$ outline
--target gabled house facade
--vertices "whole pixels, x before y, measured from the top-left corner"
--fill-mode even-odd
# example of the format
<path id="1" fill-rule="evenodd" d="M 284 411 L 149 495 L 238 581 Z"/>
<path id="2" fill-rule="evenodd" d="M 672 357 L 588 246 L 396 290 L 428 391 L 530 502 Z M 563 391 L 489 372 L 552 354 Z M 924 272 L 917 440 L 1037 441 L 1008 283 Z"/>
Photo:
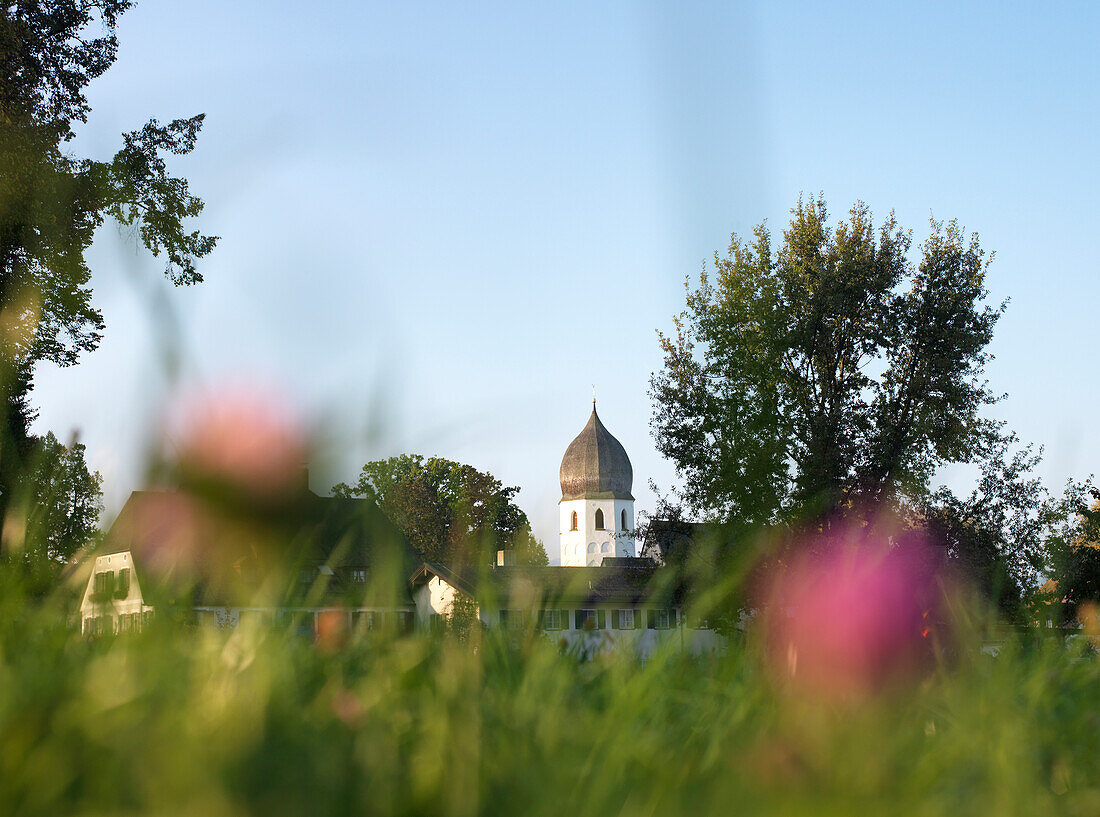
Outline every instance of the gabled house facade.
<path id="1" fill-rule="evenodd" d="M 93 560 L 79 608 L 81 633 L 89 637 L 140 630 L 153 612 L 152 607 L 145 603 L 139 579 L 134 566 L 133 555 L 129 550 L 96 556 Z"/>

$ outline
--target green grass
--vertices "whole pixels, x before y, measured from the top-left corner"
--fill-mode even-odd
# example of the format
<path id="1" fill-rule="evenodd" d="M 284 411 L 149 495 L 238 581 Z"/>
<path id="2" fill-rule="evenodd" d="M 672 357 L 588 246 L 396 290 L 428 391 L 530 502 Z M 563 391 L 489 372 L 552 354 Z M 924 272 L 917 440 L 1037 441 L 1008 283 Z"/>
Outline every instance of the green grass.
<path id="1" fill-rule="evenodd" d="M 10 596 L 0 609 L 0 815 L 131 814 L 186 815 L 665 815 L 738 814 L 1095 815 L 1100 813 L 1100 673 L 1095 659 L 1054 639 L 1008 644 L 996 659 L 970 645 L 908 685 L 858 699 L 824 700 L 774 684 L 753 642 L 736 645 L 724 656 L 693 660 L 674 645 L 644 664 L 623 653 L 582 661 L 560 653 L 554 641 L 532 634 L 517 641 L 488 634 L 472 643 L 449 638 L 360 639 L 331 652 L 280 629 L 221 631 L 157 623 L 146 634 L 88 643 L 67 628 L 60 601 L 18 608 Z"/>

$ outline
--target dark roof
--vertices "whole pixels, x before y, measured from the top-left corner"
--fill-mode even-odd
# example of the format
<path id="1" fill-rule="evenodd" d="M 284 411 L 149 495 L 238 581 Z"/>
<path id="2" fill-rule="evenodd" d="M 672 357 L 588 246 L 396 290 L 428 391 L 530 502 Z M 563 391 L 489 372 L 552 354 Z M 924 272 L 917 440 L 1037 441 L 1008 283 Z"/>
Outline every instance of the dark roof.
<path id="1" fill-rule="evenodd" d="M 681 592 L 671 572 L 661 570 L 646 560 L 636 560 L 645 564 L 589 567 L 533 566 L 507 566 L 481 570 L 471 567 L 458 567 L 429 563 L 422 564 L 413 574 L 411 581 L 414 586 L 429 580 L 434 575 L 481 602 L 492 602 L 499 606 L 515 605 L 525 607 L 559 604 L 586 605 L 673 603 L 678 602 Z"/>
<path id="2" fill-rule="evenodd" d="M 179 491 L 134 491 L 93 555 L 130 549 L 140 575 L 151 580 L 192 586 L 195 600 L 211 603 L 245 602 L 269 571 L 280 568 L 290 577 L 325 564 L 334 571 L 325 596 L 346 592 L 361 595 L 371 582 L 349 587 L 351 570 L 367 570 L 369 575 L 391 573 L 399 593 L 406 596 L 404 579 L 422 558 L 370 500 L 321 497 L 306 490 L 259 515 L 254 508 L 223 507 Z"/>
<path id="3" fill-rule="evenodd" d="M 651 558 L 641 557 L 611 556 L 604 556 L 601 561 L 601 566 L 607 567 L 638 568 L 648 567 L 652 568 L 658 566 Z"/>
<path id="4" fill-rule="evenodd" d="M 596 412 L 594 400 L 593 409 L 587 424 L 566 450 L 560 468 L 560 479 L 563 501 L 578 499 L 633 499 L 631 493 L 633 476 L 631 463 L 623 446 L 603 425 Z"/>
<path id="5" fill-rule="evenodd" d="M 684 564 L 691 552 L 693 544 L 711 528 L 706 524 L 679 520 L 653 519 L 646 525 L 640 555 L 651 560 L 660 565 Z"/>

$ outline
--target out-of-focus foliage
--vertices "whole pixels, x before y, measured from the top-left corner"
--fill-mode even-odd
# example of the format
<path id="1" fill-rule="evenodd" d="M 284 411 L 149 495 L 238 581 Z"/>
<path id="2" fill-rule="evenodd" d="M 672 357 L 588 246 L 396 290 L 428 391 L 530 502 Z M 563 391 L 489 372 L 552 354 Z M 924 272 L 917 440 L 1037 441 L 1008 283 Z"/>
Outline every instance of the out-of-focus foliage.
<path id="1" fill-rule="evenodd" d="M 162 125 L 155 120 L 123 136 L 123 146 L 108 162 L 74 156 L 65 148 L 90 113 L 85 87 L 114 63 L 118 46 L 115 33 L 118 17 L 132 5 L 128 0 L 22 0 L 0 4 L 0 389 L 7 405 L 8 423 L 0 446 L 0 497 L 4 503 L 22 478 L 28 451 L 27 428 L 33 415 L 27 400 L 35 364 L 43 360 L 67 366 L 98 345 L 104 326 L 101 313 L 92 305 L 91 272 L 84 258 L 98 227 L 109 217 L 133 229 L 149 252 L 166 258 L 165 274 L 177 285 L 201 281 L 195 262 L 213 249 L 217 239 L 185 228 L 186 219 L 199 215 L 204 204 L 189 192 L 187 181 L 168 174 L 164 154 L 185 154 L 193 148 L 204 118 L 201 114 Z"/>
<path id="2" fill-rule="evenodd" d="M 1035 589 L 1039 570 L 1045 567 L 1047 541 L 1060 517 L 1058 507 L 1034 473 L 1042 455 L 1030 446 L 1017 447 L 1018 441 L 1014 434 L 990 434 L 980 444 L 977 460 L 979 471 L 976 483 L 969 495 L 958 496 L 944 486 L 924 500 L 917 515 L 919 524 L 926 526 L 934 541 L 945 549 L 948 560 L 972 586 L 1011 620 L 1020 621 L 1025 617 L 1024 596 Z"/>
<path id="3" fill-rule="evenodd" d="M 773 680 L 752 640 L 724 655 L 693 659 L 681 653 L 676 639 L 646 663 L 616 652 L 580 662 L 537 633 L 480 632 L 475 643 L 447 637 L 354 637 L 336 650 L 301 638 L 291 629 L 246 626 L 233 631 L 171 625 L 157 618 L 146 633 L 86 643 L 65 626 L 60 603 L 27 608 L 6 585 L 0 595 L 0 813 L 11 815 L 157 814 L 258 815 L 575 814 L 738 814 L 1093 815 L 1100 805 L 1100 665 L 1057 640 L 1008 641 L 997 658 L 982 655 L 976 642 L 960 640 L 953 659 L 931 669 L 923 682 L 856 699 L 821 701 Z"/>
<path id="4" fill-rule="evenodd" d="M 675 333 L 661 338 L 665 366 L 652 378 L 653 428 L 659 450 L 673 461 L 684 484 L 679 494 L 690 513 L 752 529 L 790 516 L 823 518 L 852 507 L 878 509 L 902 496 L 922 496 L 937 465 L 968 460 L 989 428 L 978 412 L 994 399 L 981 377 L 994 327 L 1003 308 L 984 305 L 987 258 L 975 235 L 967 239 L 957 222 L 933 222 L 915 265 L 907 258 L 912 236 L 890 215 L 877 230 L 865 205 L 854 205 L 848 219 L 831 228 L 823 199 L 799 200 L 778 248 L 765 225 L 756 226 L 751 241 L 733 236 L 727 257 L 716 256 L 713 274 L 704 269 L 697 288 L 688 287 L 686 309 L 675 319 Z"/>
<path id="5" fill-rule="evenodd" d="M 102 506 L 101 476 L 96 472 L 90 472 L 85 461 L 85 446 L 77 441 L 66 447 L 58 441 L 50 432 L 40 442 L 29 477 L 30 494 L 28 504 L 26 540 L 37 549 L 36 557 L 63 565 L 79 550 L 87 545 L 96 534 Z"/>
<path id="6" fill-rule="evenodd" d="M 504 485 L 493 476 L 467 465 L 436 457 L 424 458 L 418 455 L 402 455 L 365 464 L 355 485 L 341 483 L 333 487 L 334 495 L 346 497 L 363 497 L 373 500 L 427 560 L 448 563 L 492 563 L 498 548 L 514 548 L 518 564 L 547 565 L 548 558 L 542 545 L 533 535 L 526 514 L 512 501 L 520 489 Z"/>
<path id="7" fill-rule="evenodd" d="M 75 441 L 69 446 L 61 444 L 50 432 L 44 438 L 31 440 L 26 477 L 20 484 L 8 506 L 9 515 L 4 530 L 0 559 L 8 569 L 13 569 L 24 576 L 28 587 L 34 586 L 34 595 L 43 595 L 55 589 L 61 570 L 77 552 L 91 544 L 99 534 L 98 525 L 102 507 L 101 476 L 89 470 L 84 457 L 85 445 Z"/>
<path id="8" fill-rule="evenodd" d="M 1060 516 L 1062 523 L 1048 543 L 1052 586 L 1041 601 L 1056 606 L 1064 621 L 1071 621 L 1078 617 L 1078 611 L 1083 603 L 1100 603 L 1100 490 L 1089 481 L 1081 482 L 1070 481 L 1060 502 Z"/>

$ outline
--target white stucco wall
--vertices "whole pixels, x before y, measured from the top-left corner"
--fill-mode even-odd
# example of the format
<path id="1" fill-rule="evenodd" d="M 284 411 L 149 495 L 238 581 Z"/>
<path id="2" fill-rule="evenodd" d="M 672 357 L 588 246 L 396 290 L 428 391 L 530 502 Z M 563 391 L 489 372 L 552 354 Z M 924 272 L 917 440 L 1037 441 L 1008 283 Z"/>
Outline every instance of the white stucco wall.
<path id="1" fill-rule="evenodd" d="M 608 499 L 578 499 L 559 502 L 559 563 L 564 566 L 600 565 L 604 556 L 632 557 L 636 555 L 634 533 L 634 502 L 630 500 Z M 595 517 L 597 509 L 602 510 L 604 515 L 604 530 L 596 530 Z M 578 517 L 577 531 L 572 530 L 571 519 L 575 511 Z M 624 510 L 626 517 L 626 528 L 621 524 Z"/>
<path id="2" fill-rule="evenodd" d="M 450 616 L 453 606 L 456 589 L 435 575 L 429 581 L 417 589 L 414 594 L 415 607 L 418 619 L 422 622 L 426 622 L 432 614 L 442 615 L 446 617 Z"/>
<path id="3" fill-rule="evenodd" d="M 116 553 L 97 556 L 93 563 L 80 606 L 81 632 L 87 634 L 88 619 L 102 619 L 109 632 L 118 632 L 119 616 L 123 615 L 144 613 L 153 609 L 144 603 L 140 584 L 130 551 L 122 551 Z M 94 594 L 96 575 L 108 572 L 113 573 L 117 583 L 120 570 L 129 570 L 129 588 L 125 597 L 119 598 L 114 596 L 104 599 L 96 599 Z"/>

